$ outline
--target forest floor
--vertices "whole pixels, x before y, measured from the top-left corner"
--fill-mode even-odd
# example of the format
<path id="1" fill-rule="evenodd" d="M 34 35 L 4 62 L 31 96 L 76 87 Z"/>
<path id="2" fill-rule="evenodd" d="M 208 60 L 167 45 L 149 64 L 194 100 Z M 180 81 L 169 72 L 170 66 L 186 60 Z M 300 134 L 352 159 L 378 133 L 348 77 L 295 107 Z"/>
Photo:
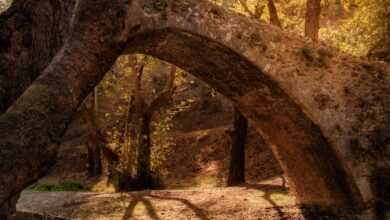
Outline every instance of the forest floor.
<path id="1" fill-rule="evenodd" d="M 17 205 L 18 216 L 13 220 L 28 220 L 97 219 L 165 219 L 169 220 L 184 219 L 262 219 L 266 220 L 281 219 L 303 219 L 301 211 L 295 202 L 295 198 L 289 193 L 288 184 L 283 185 L 283 173 L 271 150 L 253 129 L 249 130 L 246 148 L 246 178 L 248 183 L 237 187 L 225 187 L 228 168 L 230 139 L 226 132 L 231 126 L 232 122 L 229 118 L 230 112 L 225 115 L 193 111 L 192 114 L 186 114 L 176 121 L 180 127 L 174 129 L 171 135 L 175 143 L 171 152 L 164 165 L 167 171 L 167 175 L 164 189 L 123 193 L 115 193 L 114 187 L 108 181 L 107 173 L 97 177 L 89 177 L 86 171 L 86 147 L 77 139 L 67 141 L 61 144 L 57 162 L 43 179 L 38 180 L 38 184 L 60 185 L 64 183 L 79 183 L 86 187 L 89 191 L 81 192 L 37 191 L 27 190 L 23 192 Z M 42 216 L 52 216 L 49 218 L 42 218 Z M 31 217 L 36 213 L 39 217 Z"/>
<path id="2" fill-rule="evenodd" d="M 123 193 L 66 192 L 48 192 L 24 191 L 19 202 L 17 207 L 19 212 L 34 213 L 38 213 L 68 219 L 102 220 L 147 219 L 165 219 L 169 220 L 178 219 L 262 219 L 266 220 L 279 219 L 303 219 L 300 209 L 295 205 L 294 198 L 290 196 L 288 190 L 280 185 L 276 179 L 266 184 L 247 184 L 237 187 L 213 188 L 194 188 L 175 190 L 158 190 Z M 20 219 L 29 219 L 25 217 Z"/>
<path id="3" fill-rule="evenodd" d="M 59 219 L 168 219 L 271 219 L 303 219 L 300 209 L 295 204 L 294 197 L 289 193 L 288 184 L 283 186 L 282 173 L 269 148 L 263 144 L 254 131 L 249 132 L 247 148 L 246 176 L 249 183 L 236 187 L 226 187 L 225 185 L 228 163 L 228 152 L 229 140 L 225 132 L 228 127 L 211 128 L 190 132 L 175 132 L 173 135 L 176 141 L 171 157 L 166 164 L 168 172 L 165 189 L 124 193 L 114 193 L 113 187 L 107 183 L 107 176 L 103 175 L 99 177 L 88 177 L 85 165 L 85 149 L 81 146 L 77 147 L 69 143 L 62 146 L 59 155 L 59 159 L 57 163 L 45 177 L 38 182 L 42 184 L 59 184 L 63 182 L 77 182 L 85 185 L 93 192 L 60 192 L 27 190 L 23 192 L 17 206 L 19 217 L 14 219 L 41 219 L 28 217 L 33 213 L 43 215 L 60 217 Z M 29 213 L 26 217 L 23 213 Z"/>

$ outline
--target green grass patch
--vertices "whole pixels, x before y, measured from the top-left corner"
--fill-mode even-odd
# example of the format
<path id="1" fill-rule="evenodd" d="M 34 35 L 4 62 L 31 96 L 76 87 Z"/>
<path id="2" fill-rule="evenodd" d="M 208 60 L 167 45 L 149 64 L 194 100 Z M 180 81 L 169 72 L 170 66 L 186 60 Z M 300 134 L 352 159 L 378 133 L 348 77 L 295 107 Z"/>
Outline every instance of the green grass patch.
<path id="1" fill-rule="evenodd" d="M 65 182 L 57 184 L 43 183 L 36 183 L 28 187 L 27 189 L 31 190 L 40 191 L 82 191 L 86 191 L 90 190 L 84 185 L 79 183 L 69 182 Z"/>

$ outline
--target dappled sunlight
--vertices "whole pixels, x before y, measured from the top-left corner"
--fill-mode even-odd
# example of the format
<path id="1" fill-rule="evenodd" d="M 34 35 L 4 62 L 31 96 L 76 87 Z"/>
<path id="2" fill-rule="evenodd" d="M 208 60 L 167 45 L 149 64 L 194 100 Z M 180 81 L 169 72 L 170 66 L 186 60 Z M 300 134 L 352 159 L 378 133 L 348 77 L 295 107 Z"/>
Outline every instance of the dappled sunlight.
<path id="1" fill-rule="evenodd" d="M 183 180 L 184 181 L 177 180 L 173 182 L 167 182 L 168 185 L 167 188 L 174 189 L 182 189 L 201 188 L 210 188 L 217 187 L 218 185 L 218 181 L 217 177 L 213 176 L 201 175 L 203 176 L 196 177 L 191 179 Z"/>
<path id="2" fill-rule="evenodd" d="M 91 191 L 96 192 L 101 192 L 112 193 L 116 192 L 115 186 L 106 179 L 101 179 L 101 180 L 95 183 L 91 186 Z"/>
<path id="3" fill-rule="evenodd" d="M 185 190 L 169 190 L 147 191 L 114 194 L 110 193 L 92 193 L 84 192 L 80 193 L 62 192 L 43 192 L 27 191 L 22 194 L 21 199 L 18 205 L 19 209 L 29 213 L 41 212 L 65 218 L 79 218 L 87 220 L 94 219 L 98 220 L 109 219 L 117 220 L 132 219 L 199 219 L 238 218 L 243 215 L 252 216 L 262 213 L 271 217 L 279 216 L 282 211 L 283 215 L 300 219 L 301 215 L 299 209 L 295 204 L 292 197 L 285 188 L 279 186 L 255 184 L 247 184 L 242 186 L 223 188 L 189 188 Z M 39 206 L 41 200 L 51 204 L 45 207 Z"/>

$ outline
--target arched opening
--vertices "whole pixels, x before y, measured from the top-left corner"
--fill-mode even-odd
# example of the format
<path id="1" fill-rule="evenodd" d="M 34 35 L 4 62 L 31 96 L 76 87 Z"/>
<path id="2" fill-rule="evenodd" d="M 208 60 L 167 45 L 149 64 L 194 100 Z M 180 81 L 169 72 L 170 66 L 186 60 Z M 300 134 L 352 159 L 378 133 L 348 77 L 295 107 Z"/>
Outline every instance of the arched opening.
<path id="1" fill-rule="evenodd" d="M 170 201 L 168 210 L 176 211 L 179 215 L 173 218 L 187 219 L 194 215 L 188 212 L 182 213 L 177 208 L 188 208 L 191 203 L 195 205 L 195 210 L 203 211 L 206 219 L 215 218 L 215 211 L 224 212 L 218 217 L 239 218 L 243 216 L 253 216 L 253 210 L 257 210 L 259 216 L 289 217 L 297 212 L 301 217 L 301 212 L 286 187 L 282 186 L 281 171 L 269 148 L 254 130 L 250 129 L 247 147 L 247 184 L 236 187 L 225 187 L 229 163 L 229 135 L 224 134 L 228 127 L 232 127 L 234 114 L 230 101 L 218 95 L 218 99 L 211 95 L 204 97 L 203 92 L 196 89 L 216 92 L 188 74 L 188 84 L 193 85 L 184 95 L 192 94 L 191 98 L 196 100 L 192 104 L 196 105 L 198 101 L 205 101 L 204 107 L 197 107 L 189 112 L 182 112 L 185 118 L 178 119 L 177 123 L 183 123 L 183 120 L 189 119 L 178 129 L 172 128 L 171 131 L 180 132 L 180 137 L 171 135 L 170 138 L 180 138 L 166 162 L 175 163 L 167 167 L 168 175 L 173 174 L 173 178 L 168 177 L 162 190 L 152 190 L 151 194 L 135 192 L 124 192 L 128 197 L 124 198 L 122 202 L 127 214 L 123 214 L 124 219 L 138 218 L 140 211 L 144 205 L 156 212 L 161 219 L 172 219 L 161 209 L 161 205 L 167 206 L 168 199 Z M 86 148 L 75 135 L 84 125 L 79 118 L 85 115 L 79 112 L 75 116 L 65 135 L 56 164 L 35 187 L 45 184 L 57 187 L 64 183 L 72 183 L 93 184 L 92 191 L 101 190 L 102 198 L 106 191 L 106 182 L 96 185 L 96 177 L 88 177 L 86 170 Z M 129 76 L 128 69 L 121 70 L 117 65 L 126 66 L 123 61 L 126 56 L 122 56 L 98 86 L 100 93 L 99 97 L 100 127 L 107 127 L 105 120 L 116 120 L 118 116 L 106 108 L 116 108 L 128 105 L 117 103 L 113 105 L 105 100 L 103 88 L 107 83 L 107 79 L 111 79 L 115 76 L 126 75 L 117 80 L 117 84 L 109 84 L 115 87 L 121 87 L 129 84 L 130 80 L 125 80 Z M 77 212 L 91 213 L 98 218 L 104 211 L 109 219 L 113 218 L 114 207 L 118 208 L 117 213 L 121 210 L 116 206 L 106 205 L 108 203 L 117 203 L 115 199 L 104 195 L 106 203 L 87 192 L 91 197 L 86 201 L 79 197 L 67 197 L 76 193 L 72 192 L 68 193 L 64 192 L 64 196 L 69 203 L 79 198 L 79 206 L 70 206 Z M 51 215 L 56 213 L 51 211 L 61 203 L 62 198 L 54 202 L 57 192 L 35 192 L 30 190 L 23 193 L 19 201 L 19 210 L 33 211 L 32 206 L 41 207 Z M 145 73 L 153 76 L 145 77 L 143 85 L 144 95 L 153 95 L 152 89 L 155 85 L 150 85 L 155 77 L 163 84 L 165 75 L 169 70 L 159 67 L 163 64 L 153 62 Z M 52 201 L 49 205 L 31 204 L 34 197 L 45 198 L 45 202 Z M 92 211 L 89 205 L 93 200 L 96 204 L 96 211 Z M 212 204 L 214 200 L 215 204 L 208 206 L 204 205 L 207 201 Z M 183 87 L 178 87 L 176 91 L 178 95 Z M 206 114 L 197 121 L 198 114 Z M 108 111 L 112 117 L 103 117 Z M 91 98 L 92 92 L 82 106 Z M 129 88 L 120 91 L 129 93 Z M 115 97 L 122 96 L 122 93 L 116 93 Z M 220 107 L 219 99 L 225 103 Z M 217 110 L 226 107 L 223 112 Z M 114 146 L 110 145 L 111 149 L 118 149 Z M 193 200 L 194 197 L 203 199 Z M 192 174 L 199 178 L 194 179 Z M 108 122 L 111 127 L 115 125 Z M 110 96 L 111 100 L 116 98 Z M 179 167 L 186 169 L 182 171 Z"/>
<path id="2" fill-rule="evenodd" d="M 290 183 L 292 190 L 301 204 L 347 209 L 356 205 L 356 187 L 343 168 L 336 154 L 329 145 L 318 127 L 306 116 L 298 105 L 273 81 L 253 64 L 243 57 L 221 44 L 201 36 L 188 32 L 169 28 L 162 30 L 143 34 L 131 40 L 126 53 L 143 53 L 151 55 L 176 65 L 187 71 L 203 81 L 232 101 L 237 108 L 241 110 L 256 128 L 261 135 L 269 142 L 275 154 L 282 166 Z"/>

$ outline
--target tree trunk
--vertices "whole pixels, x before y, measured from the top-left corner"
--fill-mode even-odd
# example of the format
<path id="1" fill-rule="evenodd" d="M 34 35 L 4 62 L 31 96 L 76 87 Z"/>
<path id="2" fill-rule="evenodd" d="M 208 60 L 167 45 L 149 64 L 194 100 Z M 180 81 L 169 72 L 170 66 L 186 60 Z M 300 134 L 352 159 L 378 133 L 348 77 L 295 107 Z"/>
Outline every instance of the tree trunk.
<path id="1" fill-rule="evenodd" d="M 259 5 L 258 3 L 255 7 L 255 11 L 253 16 L 254 16 L 255 19 L 261 20 L 262 14 L 263 16 L 265 6 L 263 5 Z"/>
<path id="2" fill-rule="evenodd" d="M 276 26 L 281 27 L 282 27 L 282 26 L 277 13 L 277 9 L 276 8 L 273 0 L 268 0 L 268 8 L 270 16 L 270 23 Z"/>
<path id="3" fill-rule="evenodd" d="M 238 109 L 235 109 L 234 118 L 234 130 L 230 134 L 231 138 L 230 159 L 229 172 L 228 176 L 227 185 L 230 186 L 238 185 L 245 182 L 245 149 L 247 133 L 248 123 L 246 118 L 242 115 Z"/>
<path id="4" fill-rule="evenodd" d="M 146 188 L 152 187 L 154 186 L 153 181 L 153 179 L 151 175 L 151 142 L 150 131 L 151 115 L 147 114 L 144 114 L 142 120 L 141 126 L 139 130 L 138 143 L 137 166 L 137 179 L 138 183 L 141 187 Z"/>
<path id="5" fill-rule="evenodd" d="M 306 37 L 314 42 L 318 42 L 318 35 L 320 18 L 321 8 L 321 0 L 307 0 L 306 12 L 305 27 L 305 37 Z"/>
<path id="6" fill-rule="evenodd" d="M 85 116 L 87 127 L 87 139 L 86 144 L 88 152 L 88 163 L 87 165 L 88 169 L 88 173 L 92 176 L 96 176 L 102 173 L 102 160 L 105 159 L 109 166 L 109 172 L 111 171 L 110 168 L 113 163 L 118 161 L 118 157 L 115 152 L 108 147 L 105 139 L 100 130 L 98 114 L 99 110 L 98 99 L 98 90 L 95 86 L 93 93 L 93 97 L 88 97 L 84 104 Z"/>
<path id="7" fill-rule="evenodd" d="M 375 60 L 382 60 L 380 61 L 390 62 L 390 10 L 388 10 L 385 17 L 386 29 L 385 35 L 374 44 L 369 50 L 366 55 L 367 60 L 368 59 Z"/>
<path id="8" fill-rule="evenodd" d="M 386 35 L 387 39 L 390 39 L 390 9 L 388 9 L 386 13 Z"/>
<path id="9" fill-rule="evenodd" d="M 88 158 L 88 160 L 87 169 L 90 176 L 96 176 L 101 174 L 102 172 L 101 154 L 101 150 L 99 146 L 91 142 L 87 142 Z"/>
<path id="10" fill-rule="evenodd" d="M 0 114 L 4 112 L 41 73 L 44 70 L 63 44 L 65 37 L 69 32 L 71 16 L 74 10 L 76 0 L 14 0 L 10 8 L 5 12 L 0 14 Z"/>
<path id="11" fill-rule="evenodd" d="M 94 89 L 93 97 L 88 97 L 87 103 L 85 105 L 85 115 L 87 131 L 87 137 L 86 144 L 88 152 L 88 162 L 87 166 L 88 172 L 91 176 L 96 176 L 102 173 L 101 149 L 101 145 L 105 145 L 102 140 L 103 138 L 100 132 L 97 123 L 96 104 L 97 102 L 96 89 Z"/>

